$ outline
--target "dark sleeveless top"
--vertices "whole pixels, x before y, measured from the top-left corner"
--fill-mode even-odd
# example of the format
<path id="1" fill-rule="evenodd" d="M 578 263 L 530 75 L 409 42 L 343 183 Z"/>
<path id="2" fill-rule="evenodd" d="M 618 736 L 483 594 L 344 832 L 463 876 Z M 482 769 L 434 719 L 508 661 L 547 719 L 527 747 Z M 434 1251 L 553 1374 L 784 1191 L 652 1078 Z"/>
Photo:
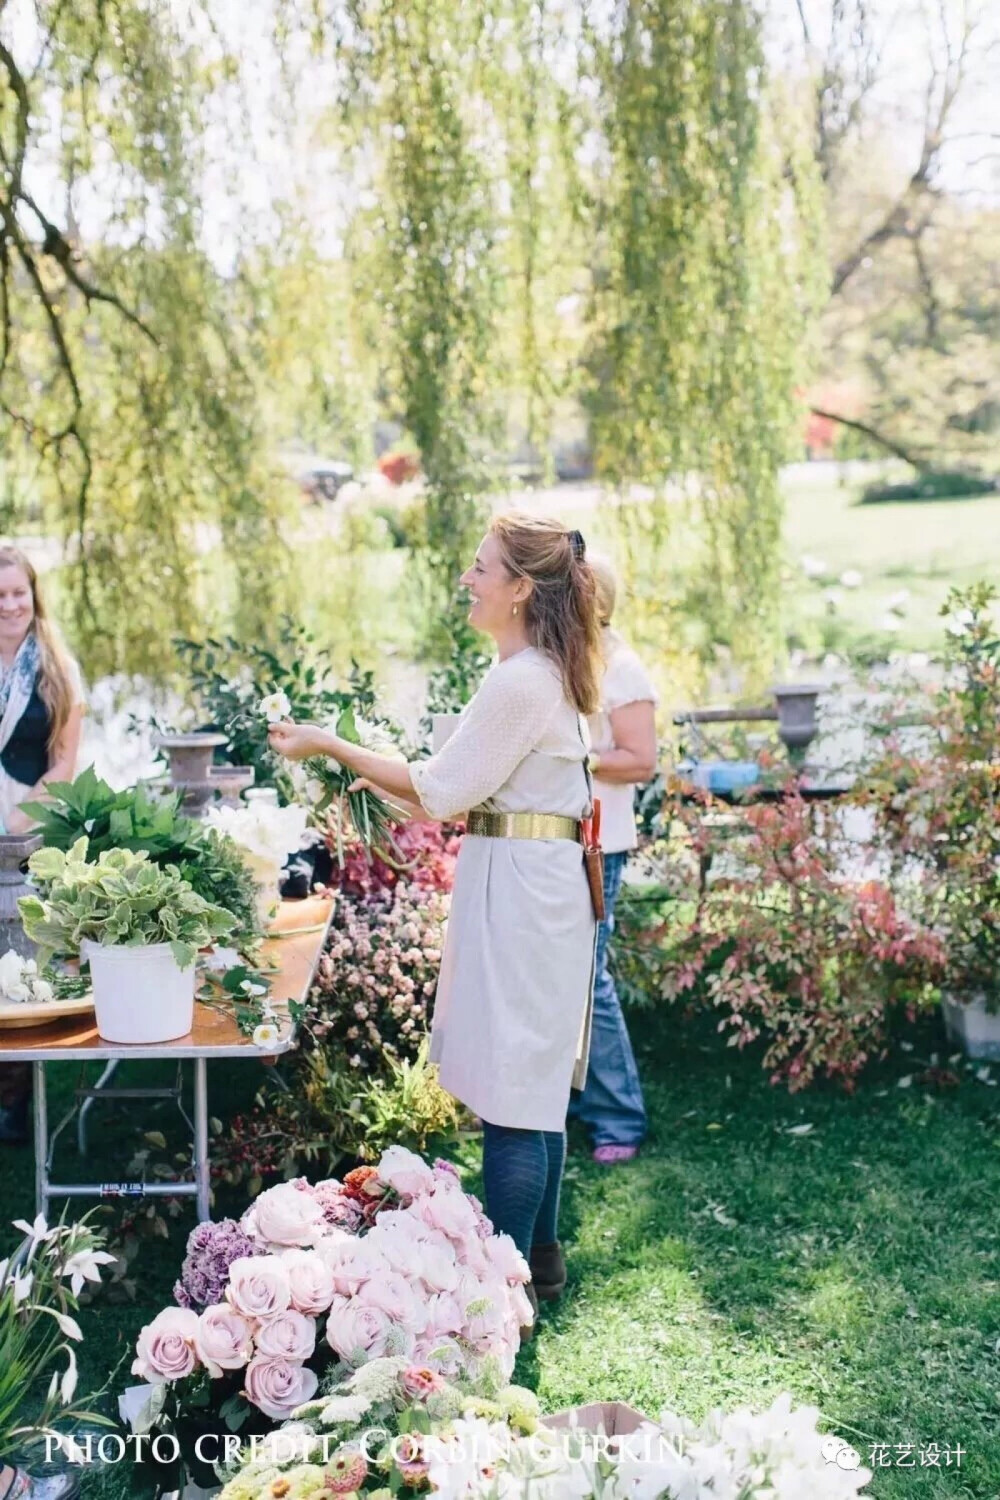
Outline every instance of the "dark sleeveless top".
<path id="1" fill-rule="evenodd" d="M 51 719 L 48 708 L 39 694 L 37 677 L 32 695 L 6 746 L 0 753 L 0 764 L 10 777 L 23 784 L 34 786 L 49 769 L 49 756 L 48 741 L 51 728 Z"/>

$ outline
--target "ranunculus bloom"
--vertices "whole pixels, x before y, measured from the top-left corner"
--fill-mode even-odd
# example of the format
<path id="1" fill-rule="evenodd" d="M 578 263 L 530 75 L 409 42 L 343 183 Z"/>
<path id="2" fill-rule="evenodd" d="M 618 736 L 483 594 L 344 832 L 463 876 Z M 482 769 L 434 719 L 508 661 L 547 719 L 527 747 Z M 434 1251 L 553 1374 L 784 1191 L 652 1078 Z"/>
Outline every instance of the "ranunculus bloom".
<path id="1" fill-rule="evenodd" d="M 160 1312 L 153 1321 L 141 1330 L 136 1347 L 136 1356 L 130 1372 L 154 1384 L 182 1379 L 193 1372 L 199 1362 L 194 1348 L 199 1326 L 199 1316 L 192 1311 L 176 1307 L 169 1307 Z"/>
<path id="2" fill-rule="evenodd" d="M 253 1354 L 253 1339 L 249 1323 L 224 1302 L 207 1308 L 199 1317 L 195 1337 L 195 1350 L 213 1378 L 219 1378 L 224 1370 L 241 1369 Z"/>
<path id="3" fill-rule="evenodd" d="M 280 1257 L 261 1255 L 237 1258 L 229 1267 L 229 1283 L 226 1293 L 227 1299 L 236 1311 L 249 1318 L 264 1320 L 286 1310 L 290 1306 L 291 1291 L 288 1271 Z"/>
<path id="4" fill-rule="evenodd" d="M 360 1352 L 367 1353 L 370 1358 L 381 1358 L 385 1353 L 393 1331 L 393 1321 L 384 1311 L 373 1306 L 365 1306 L 351 1298 L 338 1298 L 331 1307 L 326 1325 L 326 1338 L 332 1348 L 345 1360 Z"/>
<path id="5" fill-rule="evenodd" d="M 303 1366 L 278 1357 L 257 1354 L 247 1367 L 244 1382 L 244 1393 L 249 1401 L 274 1420 L 282 1420 L 289 1416 L 296 1408 L 312 1398 L 318 1388 L 318 1377 L 315 1372 Z"/>
<path id="6" fill-rule="evenodd" d="M 283 1253 L 281 1259 L 287 1270 L 291 1295 L 291 1306 L 300 1312 L 315 1316 L 326 1311 L 332 1301 L 335 1291 L 332 1273 L 323 1258 L 315 1250 L 293 1249 Z"/>
<path id="7" fill-rule="evenodd" d="M 304 1190 L 291 1183 L 283 1183 L 261 1193 L 245 1217 L 246 1223 L 267 1243 L 274 1246 L 301 1247 L 312 1245 L 322 1231 L 323 1221 L 323 1209 L 311 1191 Z"/>
<path id="8" fill-rule="evenodd" d="M 262 1354 L 280 1357 L 293 1362 L 305 1362 L 313 1353 L 315 1348 L 316 1330 L 315 1319 L 293 1309 L 289 1309 L 258 1325 L 255 1337 L 257 1350 Z"/>
<path id="9" fill-rule="evenodd" d="M 401 1374 L 400 1383 L 403 1390 L 410 1398 L 421 1399 L 444 1389 L 445 1381 L 438 1373 L 426 1366 L 409 1366 Z"/>
<path id="10" fill-rule="evenodd" d="M 392 1145 L 385 1151 L 377 1165 L 378 1178 L 390 1186 L 403 1198 L 415 1198 L 432 1190 L 436 1180 L 433 1170 L 418 1156 L 400 1145 Z"/>

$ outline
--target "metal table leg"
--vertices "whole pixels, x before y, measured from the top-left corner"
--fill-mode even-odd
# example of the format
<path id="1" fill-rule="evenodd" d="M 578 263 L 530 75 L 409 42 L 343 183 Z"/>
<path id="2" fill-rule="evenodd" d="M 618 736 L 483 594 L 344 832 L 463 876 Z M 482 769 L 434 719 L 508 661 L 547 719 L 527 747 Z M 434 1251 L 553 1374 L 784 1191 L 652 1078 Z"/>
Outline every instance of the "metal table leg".
<path id="1" fill-rule="evenodd" d="M 207 1065 L 205 1057 L 195 1057 L 194 1062 L 194 1140 L 193 1163 L 195 1175 L 197 1211 L 199 1222 L 207 1220 L 211 1217 L 210 1198 L 210 1181 L 208 1139 Z"/>
<path id="2" fill-rule="evenodd" d="M 49 1191 L 47 1158 L 48 1148 L 47 1105 L 45 1081 L 45 1064 L 41 1061 L 33 1061 L 33 1108 L 35 1167 L 35 1199 L 36 1213 L 45 1215 L 47 1211 Z"/>
<path id="3" fill-rule="evenodd" d="M 93 1094 L 85 1099 L 80 1107 L 77 1122 L 77 1137 L 78 1151 L 81 1156 L 86 1156 L 87 1152 L 86 1123 L 86 1118 L 94 1102 L 94 1098 Z M 118 1060 L 111 1060 L 106 1063 L 94 1088 L 100 1090 L 114 1075 L 118 1067 Z"/>

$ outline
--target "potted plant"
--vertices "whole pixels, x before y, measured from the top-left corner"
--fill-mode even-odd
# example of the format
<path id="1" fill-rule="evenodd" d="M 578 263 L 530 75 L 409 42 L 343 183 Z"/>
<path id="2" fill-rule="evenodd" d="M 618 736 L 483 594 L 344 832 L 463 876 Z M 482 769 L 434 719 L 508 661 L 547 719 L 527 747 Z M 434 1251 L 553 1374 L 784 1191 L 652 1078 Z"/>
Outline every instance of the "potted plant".
<path id="1" fill-rule="evenodd" d="M 195 967 L 198 950 L 232 931 L 236 921 L 229 911 L 209 903 L 194 891 L 174 867 L 153 865 L 144 852 L 109 850 L 94 863 L 87 863 L 87 839 L 81 839 L 67 852 L 52 848 L 39 849 L 29 860 L 29 871 L 41 888 L 38 894 L 22 898 L 18 903 L 27 934 L 39 947 L 39 961 L 44 964 L 50 956 L 79 956 L 90 964 L 97 1028 L 104 1040 L 125 1043 L 153 1043 L 171 1040 L 190 1031 L 193 1017 Z"/>
<path id="2" fill-rule="evenodd" d="M 945 672 L 926 731 L 926 749 L 918 756 L 890 751 L 869 781 L 864 801 L 876 811 L 876 830 L 905 903 L 942 941 L 946 966 L 941 988 L 943 1017 L 948 1034 L 973 1057 L 1000 1058 L 1000 867 L 997 838 L 1000 821 L 1000 640 L 990 612 L 997 596 L 992 586 L 981 584 L 951 593 L 941 612 L 946 618 Z"/>
<path id="3" fill-rule="evenodd" d="M 222 806 L 208 809 L 205 820 L 208 827 L 236 844 L 257 885 L 257 918 L 265 929 L 276 914 L 280 898 L 279 887 L 283 868 L 289 855 L 299 849 L 306 832 L 308 813 L 304 807 L 293 805 L 282 807 L 260 801 L 238 808 Z"/>

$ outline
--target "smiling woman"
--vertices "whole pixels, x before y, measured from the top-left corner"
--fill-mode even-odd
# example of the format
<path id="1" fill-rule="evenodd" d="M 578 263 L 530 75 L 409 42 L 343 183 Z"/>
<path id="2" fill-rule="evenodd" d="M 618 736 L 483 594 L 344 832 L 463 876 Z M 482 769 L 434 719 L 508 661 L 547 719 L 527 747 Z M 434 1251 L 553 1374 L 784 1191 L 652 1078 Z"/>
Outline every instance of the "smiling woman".
<path id="1" fill-rule="evenodd" d="M 19 805 L 44 794 L 47 781 L 72 780 L 79 748 L 84 701 L 81 675 L 46 610 L 36 571 L 27 556 L 14 546 L 0 546 L 0 835 L 27 833 L 33 822 Z M 30 1065 L 11 1064 L 0 1069 L 0 1142 L 20 1142 L 27 1138 L 27 1112 L 30 1095 Z"/>

